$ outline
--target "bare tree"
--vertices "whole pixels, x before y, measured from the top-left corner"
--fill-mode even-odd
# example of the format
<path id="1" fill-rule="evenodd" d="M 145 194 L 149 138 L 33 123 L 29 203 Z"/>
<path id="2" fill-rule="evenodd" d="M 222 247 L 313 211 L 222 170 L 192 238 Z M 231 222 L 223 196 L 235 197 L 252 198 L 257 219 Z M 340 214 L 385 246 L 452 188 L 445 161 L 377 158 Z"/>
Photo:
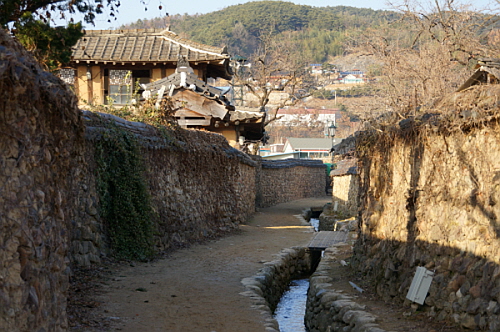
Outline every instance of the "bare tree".
<path id="1" fill-rule="evenodd" d="M 383 29 L 374 30 L 363 39 L 359 39 L 352 43 L 356 51 L 361 49 L 367 54 L 372 54 L 383 64 L 380 85 L 383 92 L 386 109 L 397 111 L 403 117 L 418 112 L 421 106 L 428 104 L 440 96 L 455 90 L 471 73 L 478 57 L 498 56 L 498 50 L 488 43 L 488 37 L 496 18 L 488 13 L 474 9 L 469 5 L 459 3 L 453 0 L 434 0 L 426 4 L 416 1 L 404 0 L 401 4 L 393 6 L 401 12 L 401 19 L 387 26 Z"/>
<path id="2" fill-rule="evenodd" d="M 256 106 L 263 111 L 266 110 L 268 114 L 265 125 L 275 120 L 278 109 L 288 105 L 293 105 L 303 98 L 308 95 L 306 87 L 304 85 L 304 77 L 306 69 L 306 60 L 302 56 L 297 42 L 293 37 L 292 32 L 286 32 L 278 35 L 268 34 L 260 37 L 260 44 L 257 50 L 250 59 L 251 66 L 249 71 L 237 71 L 236 76 L 235 85 L 244 86 L 247 92 L 253 96 L 256 101 Z M 276 98 L 270 103 L 271 96 L 279 94 L 281 98 Z"/>

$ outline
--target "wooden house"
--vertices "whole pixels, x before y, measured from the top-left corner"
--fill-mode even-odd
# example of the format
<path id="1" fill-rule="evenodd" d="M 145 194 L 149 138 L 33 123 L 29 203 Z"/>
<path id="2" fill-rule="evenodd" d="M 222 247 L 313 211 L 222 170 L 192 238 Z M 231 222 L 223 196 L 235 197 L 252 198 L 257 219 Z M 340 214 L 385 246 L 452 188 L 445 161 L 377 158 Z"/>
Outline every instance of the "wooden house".
<path id="1" fill-rule="evenodd" d="M 60 71 L 61 78 L 73 86 L 82 103 L 87 103 L 92 105 L 111 104 L 124 105 L 129 103 L 138 91 L 138 84 L 147 84 L 168 76 L 175 72 L 179 57 L 185 57 L 191 65 L 195 75 L 200 79 L 206 82 L 209 77 L 231 79 L 231 73 L 229 65 L 230 57 L 227 53 L 225 48 L 219 48 L 201 44 L 182 38 L 169 30 L 151 29 L 136 29 L 134 30 L 87 30 L 84 35 L 75 45 L 69 66 Z"/>
<path id="2" fill-rule="evenodd" d="M 149 92 L 149 97 L 157 96 L 161 90 L 161 98 L 166 95 L 173 97 L 178 109 L 175 115 L 180 125 L 185 128 L 202 129 L 223 134 L 231 145 L 242 148 L 259 141 L 265 137 L 264 128 L 265 113 L 236 110 L 225 96 L 225 90 L 207 85 L 208 78 L 231 79 L 232 75 L 229 64 L 230 58 L 225 49 L 201 44 L 180 37 L 169 30 L 151 29 L 138 29 L 134 30 L 96 30 L 86 31 L 84 36 L 75 45 L 70 66 L 60 70 L 60 77 L 73 86 L 82 104 L 99 105 L 126 105 L 140 100 L 144 91 Z"/>

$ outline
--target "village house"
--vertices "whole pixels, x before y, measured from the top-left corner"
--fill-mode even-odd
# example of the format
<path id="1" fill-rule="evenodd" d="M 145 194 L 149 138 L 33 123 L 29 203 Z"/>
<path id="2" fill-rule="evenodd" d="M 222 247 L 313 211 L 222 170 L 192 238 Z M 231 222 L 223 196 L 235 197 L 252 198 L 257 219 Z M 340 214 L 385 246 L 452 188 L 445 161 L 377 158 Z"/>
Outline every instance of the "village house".
<path id="1" fill-rule="evenodd" d="M 359 84 L 366 83 L 368 80 L 365 75 L 363 71 L 357 70 L 351 70 L 353 71 L 348 71 L 340 72 L 338 77 L 336 83 L 341 84 Z"/>
<path id="2" fill-rule="evenodd" d="M 319 74 L 323 74 L 323 71 L 322 64 L 311 64 L 308 66 L 312 67 L 310 69 L 311 74 L 315 75 Z"/>
<path id="3" fill-rule="evenodd" d="M 290 126 L 310 126 L 312 125 L 317 126 L 317 122 L 326 123 L 336 122 L 336 115 L 340 113 L 338 109 L 322 109 L 300 108 L 292 108 L 286 107 L 278 110 L 276 116 L 276 120 L 273 121 L 273 125 Z"/>
<path id="4" fill-rule="evenodd" d="M 75 91 L 82 101 L 92 105 L 111 104 L 123 105 L 129 103 L 133 97 L 137 87 L 136 83 L 144 84 L 152 82 L 168 76 L 174 73 L 180 56 L 186 57 L 191 65 L 196 76 L 206 82 L 209 77 L 231 79 L 231 73 L 229 65 L 230 58 L 225 48 L 213 47 L 197 43 L 180 37 L 172 31 L 156 29 L 136 29 L 132 30 L 87 30 L 84 35 L 75 46 L 69 67 L 61 71 L 61 77 L 68 83 L 74 86 Z"/>
<path id="5" fill-rule="evenodd" d="M 121 106 L 140 101 L 144 89 L 149 89 L 151 97 L 163 89 L 162 96 L 173 96 L 180 106 L 175 115 L 180 125 L 185 128 L 195 128 L 222 133 L 232 146 L 240 147 L 257 142 L 264 137 L 264 113 L 236 110 L 225 96 L 226 91 L 206 84 L 209 78 L 230 80 L 232 76 L 230 65 L 230 57 L 225 48 L 214 47 L 194 42 L 181 37 L 167 29 L 135 29 L 133 30 L 88 30 L 75 46 L 69 66 L 60 70 L 60 77 L 73 87 L 80 100 L 80 105 L 106 105 Z"/>
<path id="6" fill-rule="evenodd" d="M 332 151 L 333 146 L 339 144 L 342 140 L 342 138 L 306 138 L 288 137 L 285 142 L 283 149 L 283 153 L 289 153 L 293 152 L 298 153 L 298 158 L 303 159 L 316 159 L 325 160 L 332 159 L 330 155 Z"/>

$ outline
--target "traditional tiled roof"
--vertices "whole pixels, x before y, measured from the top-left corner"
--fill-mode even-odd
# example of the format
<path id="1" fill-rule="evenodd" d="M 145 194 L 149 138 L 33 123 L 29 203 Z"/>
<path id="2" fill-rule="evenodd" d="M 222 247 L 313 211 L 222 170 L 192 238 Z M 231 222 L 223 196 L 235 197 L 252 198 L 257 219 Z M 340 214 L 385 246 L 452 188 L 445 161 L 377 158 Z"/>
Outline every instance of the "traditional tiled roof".
<path id="1" fill-rule="evenodd" d="M 103 62 L 107 61 L 126 62 L 176 62 L 180 56 L 186 57 L 188 61 L 193 62 L 224 61 L 230 58 L 225 48 L 218 48 L 194 42 L 180 37 L 171 31 L 158 29 L 136 29 L 132 30 L 89 30 L 85 31 L 85 35 L 75 45 L 72 57 L 74 61 L 94 61 Z"/>
<path id="2" fill-rule="evenodd" d="M 201 80 L 195 75 L 189 72 L 182 74 L 179 71 L 169 76 L 151 83 L 141 85 L 148 94 L 153 96 L 157 94 L 163 86 L 167 95 L 170 90 L 179 89 L 189 89 L 206 98 L 217 101 L 219 103 L 224 105 L 229 108 L 234 109 L 230 104 L 229 100 L 223 95 L 223 91 L 215 87 L 213 87 Z M 182 75 L 186 75 L 183 80 Z M 184 87 L 182 84 L 184 79 Z"/>

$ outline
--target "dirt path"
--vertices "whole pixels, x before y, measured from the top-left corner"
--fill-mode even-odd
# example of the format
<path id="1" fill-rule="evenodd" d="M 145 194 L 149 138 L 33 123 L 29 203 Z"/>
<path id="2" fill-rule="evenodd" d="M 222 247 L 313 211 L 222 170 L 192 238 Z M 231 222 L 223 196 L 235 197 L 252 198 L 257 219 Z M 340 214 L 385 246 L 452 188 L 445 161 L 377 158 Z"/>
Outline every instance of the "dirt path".
<path id="1" fill-rule="evenodd" d="M 71 320 L 77 324 L 70 330 L 81 332 L 121 331 L 134 332 L 199 332 L 265 332 L 263 322 L 258 311 L 251 308 L 250 299 L 239 294 L 245 290 L 241 284 L 241 279 L 255 275 L 265 262 L 271 261 L 284 248 L 307 245 L 314 235 L 313 228 L 296 217 L 306 208 L 322 206 L 330 201 L 330 197 L 299 200 L 260 210 L 236 233 L 221 239 L 174 252 L 166 258 L 150 263 L 135 263 L 131 266 L 113 265 L 101 268 L 97 278 L 91 273 L 84 276 L 72 288 L 72 304 L 69 309 L 69 315 L 80 318 Z M 360 279 L 357 273 L 340 265 L 332 271 L 333 287 L 353 297 L 358 304 L 366 305 L 368 311 L 381 318 L 380 327 L 390 331 L 434 332 L 441 331 L 463 331 L 443 323 L 435 324 L 423 313 L 414 313 L 408 316 L 409 309 L 380 301 L 371 289 L 367 280 Z M 367 291 L 361 295 L 354 291 L 347 282 L 353 280 Z M 346 246 L 340 259 L 348 260 L 352 253 L 350 244 Z"/>
<path id="2" fill-rule="evenodd" d="M 110 326 L 106 329 L 136 332 L 143 331 L 161 331 L 254 332 L 265 331 L 259 312 L 251 308 L 250 299 L 239 294 L 245 290 L 241 284 L 241 279 L 256 274 L 264 262 L 270 261 L 284 248 L 307 245 L 313 235 L 313 231 L 308 225 L 304 225 L 295 215 L 299 215 L 303 209 L 313 206 L 322 206 L 330 201 L 329 197 L 313 199 L 304 199 L 264 209 L 256 213 L 245 225 L 241 225 L 239 232 L 221 239 L 174 252 L 167 258 L 151 263 L 138 263 L 115 270 L 106 280 L 101 281 L 100 294 L 95 301 L 102 304 L 93 309 L 94 320 L 103 318 Z"/>

